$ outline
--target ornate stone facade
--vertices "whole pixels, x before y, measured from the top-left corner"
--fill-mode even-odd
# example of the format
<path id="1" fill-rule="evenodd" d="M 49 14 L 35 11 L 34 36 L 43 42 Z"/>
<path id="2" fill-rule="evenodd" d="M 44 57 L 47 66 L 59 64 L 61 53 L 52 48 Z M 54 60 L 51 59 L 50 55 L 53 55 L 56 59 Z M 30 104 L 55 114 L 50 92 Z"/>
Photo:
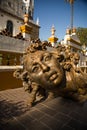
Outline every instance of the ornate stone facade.
<path id="1" fill-rule="evenodd" d="M 29 0 L 28 15 L 29 17 L 26 29 L 25 27 L 24 20 L 24 16 L 26 12 L 25 7 L 25 2 L 24 4 L 23 0 L 0 0 L 0 38 L 1 36 L 0 43 L 0 65 L 14 65 L 14 60 L 19 66 L 20 62 L 20 58 L 23 54 L 23 53 L 25 46 L 29 45 L 31 41 L 29 40 L 34 40 L 39 38 L 39 30 L 40 26 L 35 22 L 34 22 L 33 18 L 34 8 L 34 0 Z M 29 37 L 29 39 L 23 36 L 23 30 L 21 31 L 20 27 L 24 27 L 25 31 L 24 29 L 25 34 L 27 30 L 27 37 Z M 7 62 L 9 59 L 9 63 Z M 28 28 L 30 27 L 31 29 Z M 11 60 L 10 58 L 11 56 Z"/>
<path id="2" fill-rule="evenodd" d="M 1 31 L 6 28 L 7 28 L 10 33 L 14 36 L 18 34 L 20 31 L 20 26 L 23 25 L 24 21 L 25 7 L 25 5 L 22 0 L 18 1 L 20 0 L 0 0 L 0 31 Z M 34 0 L 30 0 L 28 12 L 29 18 L 28 22 L 29 26 L 33 27 L 32 28 L 32 30 L 31 35 L 32 39 L 37 38 L 39 38 L 39 30 L 40 26 L 36 24 L 37 23 L 33 21 L 34 5 Z"/>

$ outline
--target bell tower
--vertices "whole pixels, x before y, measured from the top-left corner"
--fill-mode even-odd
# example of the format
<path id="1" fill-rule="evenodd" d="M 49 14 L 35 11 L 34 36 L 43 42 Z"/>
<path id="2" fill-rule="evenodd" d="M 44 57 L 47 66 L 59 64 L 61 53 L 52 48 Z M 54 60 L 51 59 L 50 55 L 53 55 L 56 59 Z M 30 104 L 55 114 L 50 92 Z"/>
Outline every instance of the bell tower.
<path id="1" fill-rule="evenodd" d="M 48 38 L 49 43 L 50 42 L 52 46 L 56 46 L 56 44 L 58 39 L 59 38 L 55 37 L 55 30 L 56 32 L 54 25 L 53 25 L 51 29 L 51 37 Z"/>
<path id="2" fill-rule="evenodd" d="M 32 20 L 33 20 L 34 7 L 34 0 L 23 0 L 23 1 L 25 5 L 25 14 L 28 14 L 29 15 L 29 19 Z"/>

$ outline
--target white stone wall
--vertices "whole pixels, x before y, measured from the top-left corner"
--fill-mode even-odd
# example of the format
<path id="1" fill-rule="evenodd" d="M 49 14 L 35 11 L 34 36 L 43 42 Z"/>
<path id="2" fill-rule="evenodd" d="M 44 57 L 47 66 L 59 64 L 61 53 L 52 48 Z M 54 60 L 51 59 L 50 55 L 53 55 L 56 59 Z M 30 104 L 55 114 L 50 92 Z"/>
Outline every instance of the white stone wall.
<path id="1" fill-rule="evenodd" d="M 24 53 L 25 49 L 30 45 L 29 41 L 21 40 L 10 37 L 6 36 L 0 35 L 0 51 L 2 51 L 6 52 L 4 51 L 9 52 L 22 53 Z"/>
<path id="2" fill-rule="evenodd" d="M 0 7 L 2 9 L 12 14 L 14 14 L 23 18 L 24 10 L 23 6 L 24 6 L 23 0 L 1 0 Z"/>
<path id="3" fill-rule="evenodd" d="M 6 28 L 7 21 L 9 20 L 13 22 L 13 36 L 17 35 L 20 31 L 19 27 L 23 24 L 23 20 L 20 19 L 23 19 L 24 11 L 23 7 L 24 5 L 23 1 L 21 0 L 2 0 L 0 4 L 0 10 L 1 8 L 0 13 L 0 30 L 2 30 Z"/>
<path id="4" fill-rule="evenodd" d="M 0 12 L 0 30 L 2 30 L 6 28 L 7 22 L 9 20 L 11 20 L 13 23 L 13 36 L 17 35 L 20 31 L 19 27 L 23 24 L 23 21 L 19 19 L 17 19 L 17 18 L 5 13 Z"/>
<path id="5" fill-rule="evenodd" d="M 23 19 L 24 11 L 24 7 L 23 9 L 24 5 L 23 0 L 2 0 L 0 3 L 0 31 L 6 28 L 7 22 L 8 20 L 12 21 L 13 25 L 13 36 L 17 36 L 15 35 L 19 34 L 20 30 L 20 26 L 23 25 Z M 39 30 L 40 26 L 35 23 L 34 22 L 33 20 L 29 20 L 29 26 L 33 27 L 32 28 L 32 29 L 30 33 L 31 40 L 32 38 L 33 40 L 39 38 Z M 33 2 L 30 2 L 30 4 L 31 8 L 30 8 L 32 11 L 32 18 L 33 16 L 34 4 L 34 0 L 30 0 Z M 9 7 L 10 5 L 11 3 L 11 7 Z"/>

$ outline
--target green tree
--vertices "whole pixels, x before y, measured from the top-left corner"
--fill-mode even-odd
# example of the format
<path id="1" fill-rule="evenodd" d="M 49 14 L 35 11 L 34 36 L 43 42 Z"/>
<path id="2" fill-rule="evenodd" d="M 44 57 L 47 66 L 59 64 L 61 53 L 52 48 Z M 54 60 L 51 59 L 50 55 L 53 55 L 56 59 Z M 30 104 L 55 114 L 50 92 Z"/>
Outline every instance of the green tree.
<path id="1" fill-rule="evenodd" d="M 76 32 L 78 37 L 79 37 L 80 40 L 82 45 L 85 44 L 87 47 L 87 28 L 83 28 L 79 27 L 77 28 L 77 32 Z"/>

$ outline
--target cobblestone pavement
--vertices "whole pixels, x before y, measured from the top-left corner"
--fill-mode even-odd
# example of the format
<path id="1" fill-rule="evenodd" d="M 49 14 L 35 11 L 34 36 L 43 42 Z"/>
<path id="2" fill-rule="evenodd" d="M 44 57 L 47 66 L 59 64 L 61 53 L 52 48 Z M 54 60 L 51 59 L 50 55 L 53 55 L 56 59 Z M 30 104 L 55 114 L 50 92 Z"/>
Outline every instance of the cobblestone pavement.
<path id="1" fill-rule="evenodd" d="M 55 98 L 50 101 L 43 101 L 36 104 L 31 108 L 30 108 L 26 105 L 26 101 L 28 98 L 28 93 L 26 92 L 24 92 L 23 88 L 16 88 L 18 89 L 13 89 L 2 91 L 0 91 L 0 130 L 87 130 L 87 102 L 83 103 L 85 104 L 80 104 L 76 102 L 74 102 L 68 99 L 64 99 L 60 97 Z"/>

